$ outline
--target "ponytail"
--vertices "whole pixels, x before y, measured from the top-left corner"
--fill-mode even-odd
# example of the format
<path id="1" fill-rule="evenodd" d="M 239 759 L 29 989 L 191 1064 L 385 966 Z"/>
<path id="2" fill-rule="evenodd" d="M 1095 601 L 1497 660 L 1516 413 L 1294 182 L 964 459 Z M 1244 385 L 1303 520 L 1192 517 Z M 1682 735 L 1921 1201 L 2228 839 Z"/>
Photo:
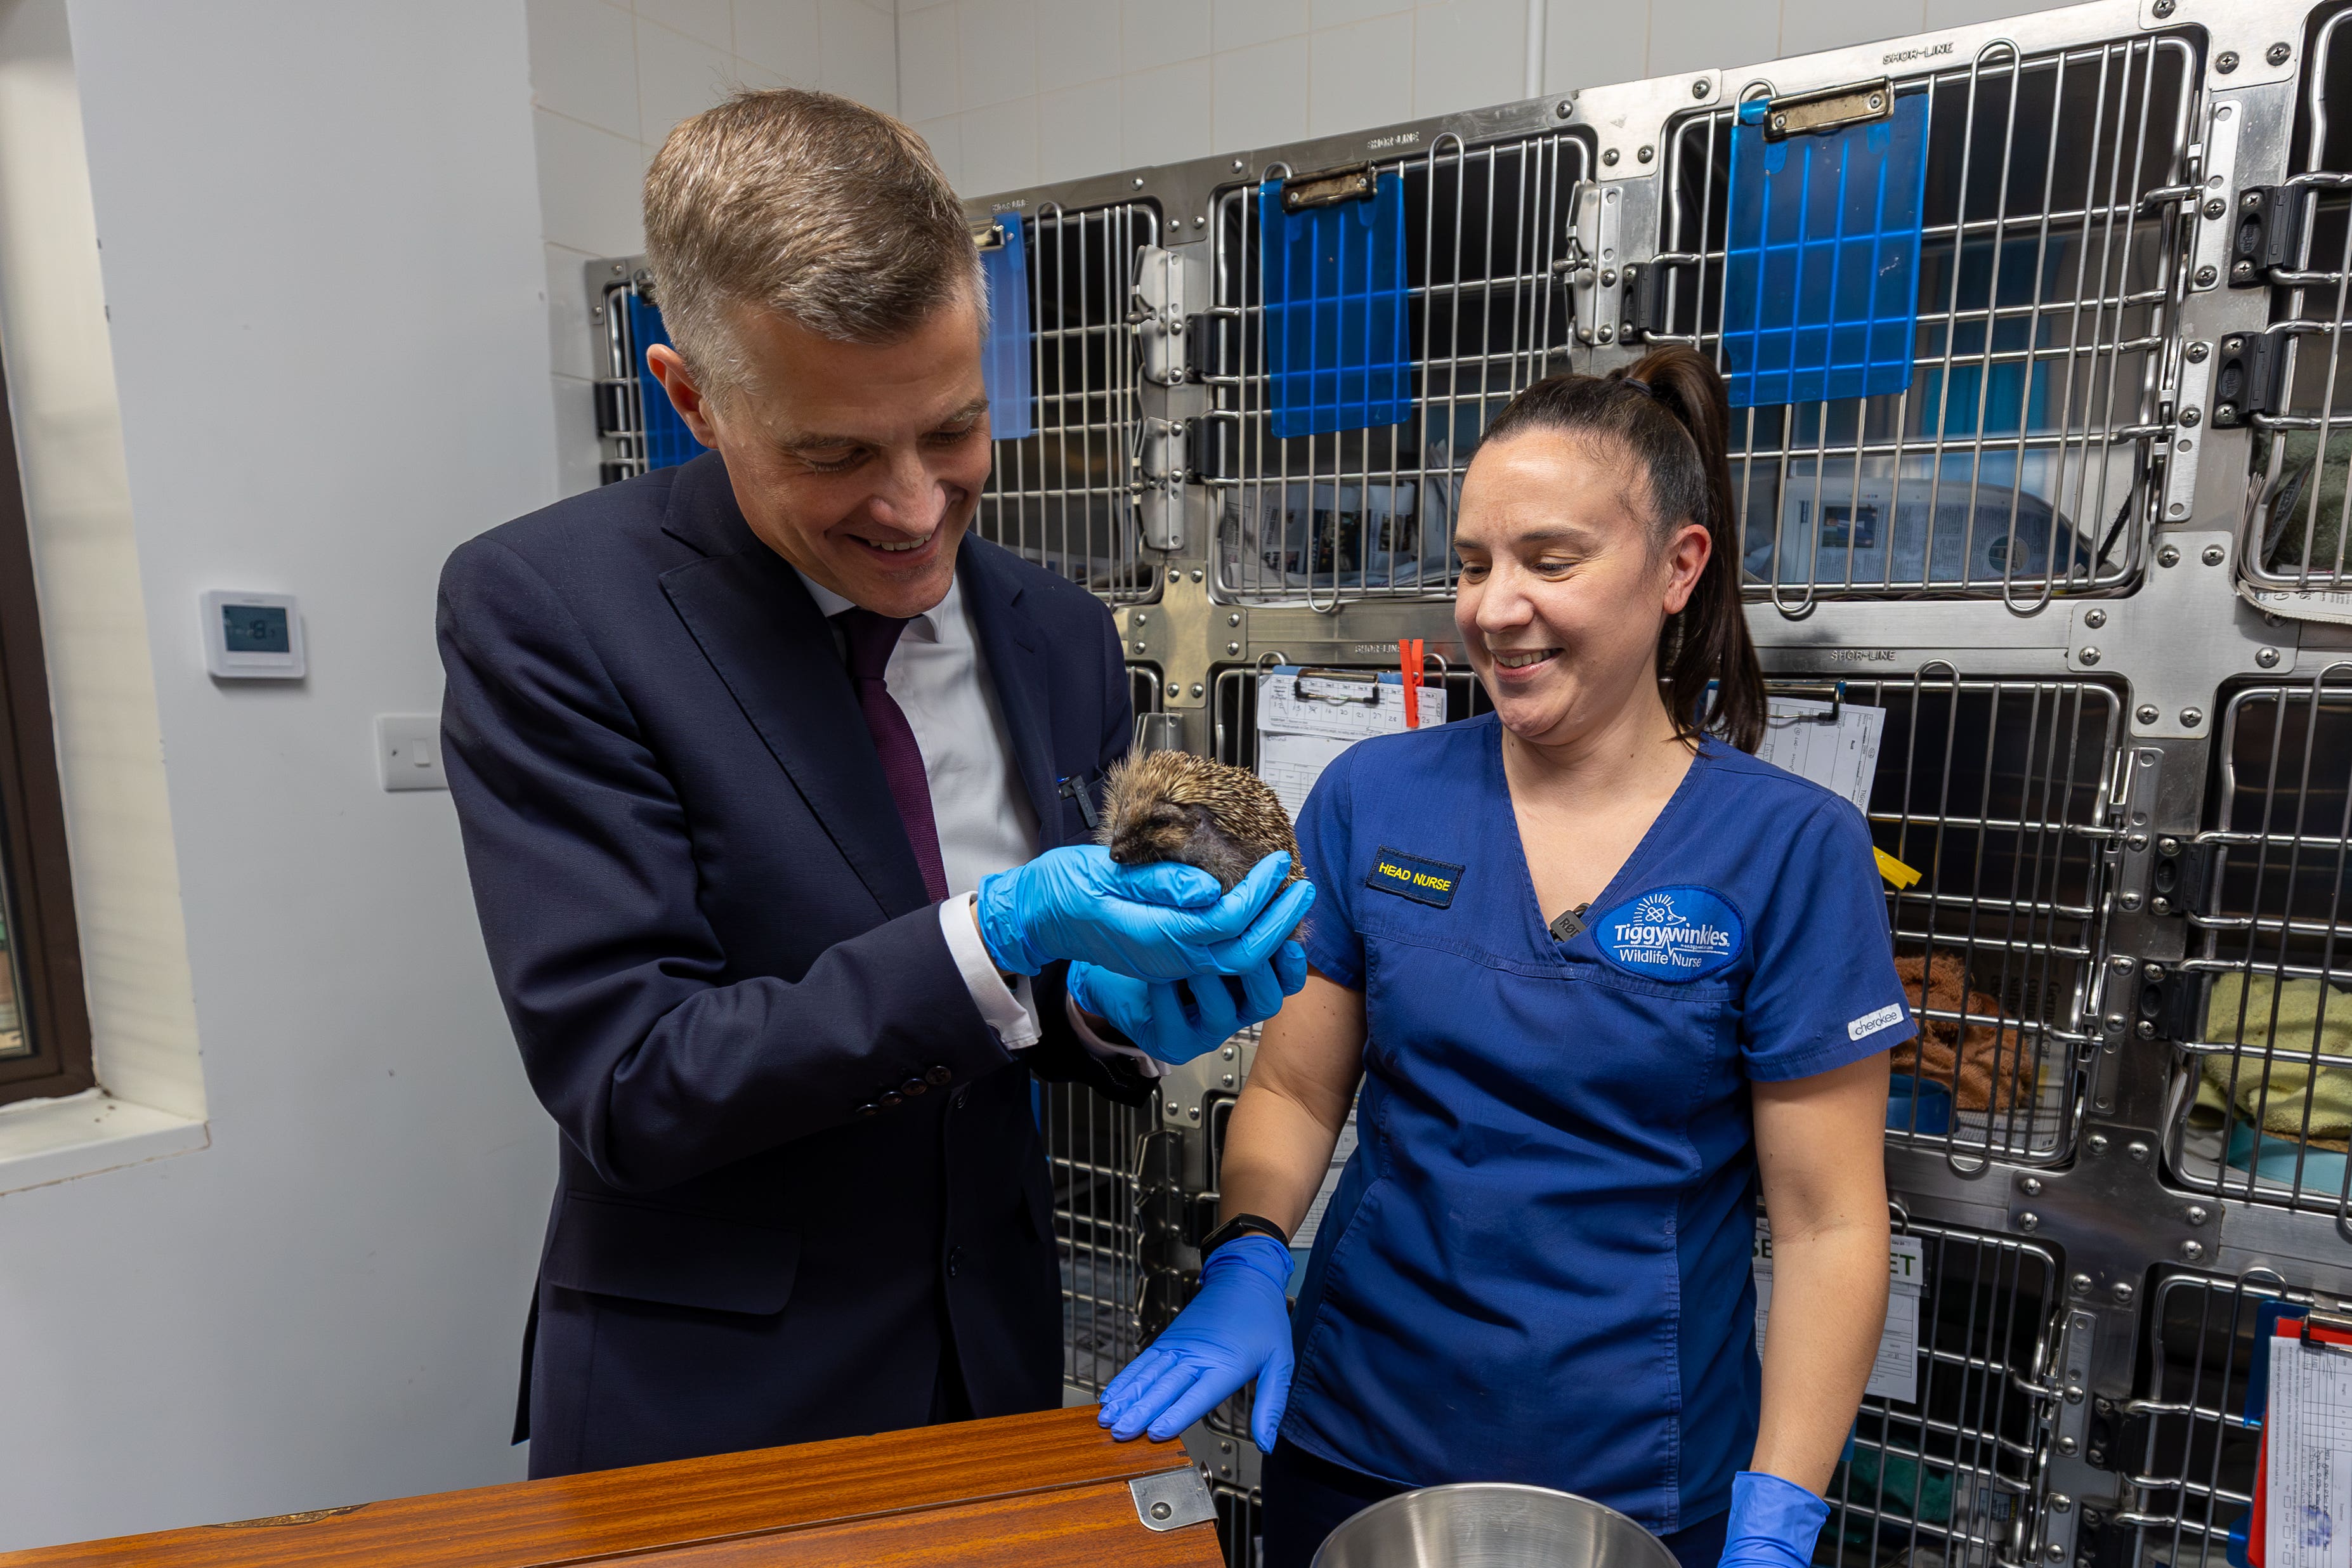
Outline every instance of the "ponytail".
<path id="1" fill-rule="evenodd" d="M 1548 378 L 1522 391 L 1484 431 L 1484 444 L 1529 430 L 1589 433 L 1616 441 L 1646 479 L 1655 540 L 1662 544 L 1685 520 L 1707 528 L 1712 552 L 1683 610 L 1666 618 L 1656 656 L 1663 698 L 1678 733 L 1693 740 L 1709 731 L 1751 753 L 1763 741 L 1767 707 L 1763 678 L 1746 624 L 1739 592 L 1738 521 L 1727 453 L 1728 407 L 1725 383 L 1707 360 L 1685 346 L 1664 347 L 1605 378 L 1565 374 Z"/>

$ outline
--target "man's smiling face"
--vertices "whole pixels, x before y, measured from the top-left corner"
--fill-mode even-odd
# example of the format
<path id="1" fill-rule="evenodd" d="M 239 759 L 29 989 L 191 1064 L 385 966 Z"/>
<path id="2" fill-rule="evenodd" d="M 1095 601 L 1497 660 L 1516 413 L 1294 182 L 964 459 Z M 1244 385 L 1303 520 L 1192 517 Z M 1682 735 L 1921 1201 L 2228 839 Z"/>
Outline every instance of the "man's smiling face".
<path id="1" fill-rule="evenodd" d="M 741 378 L 715 401 L 706 396 L 671 350 L 652 350 L 653 366 L 697 437 L 721 452 L 739 506 L 754 533 L 809 578 L 877 614 L 906 618 L 934 607 L 944 597 L 992 462 L 979 313 L 969 291 L 960 291 L 906 336 L 884 344 L 843 342 L 820 336 L 772 311 L 739 311 L 731 326 Z"/>

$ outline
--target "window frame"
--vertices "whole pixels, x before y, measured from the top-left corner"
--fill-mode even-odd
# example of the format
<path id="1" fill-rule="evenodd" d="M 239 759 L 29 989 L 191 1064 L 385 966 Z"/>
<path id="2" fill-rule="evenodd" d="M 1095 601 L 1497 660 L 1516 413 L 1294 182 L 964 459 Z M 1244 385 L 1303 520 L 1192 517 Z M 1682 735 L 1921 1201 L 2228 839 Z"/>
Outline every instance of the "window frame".
<path id="1" fill-rule="evenodd" d="M 26 506 L 5 372 L 0 372 L 0 879 L 5 879 L 8 943 L 15 956 L 19 1024 L 33 1049 L 24 1055 L 0 1058 L 0 1103 L 70 1095 L 96 1086 L 88 1005 Z"/>

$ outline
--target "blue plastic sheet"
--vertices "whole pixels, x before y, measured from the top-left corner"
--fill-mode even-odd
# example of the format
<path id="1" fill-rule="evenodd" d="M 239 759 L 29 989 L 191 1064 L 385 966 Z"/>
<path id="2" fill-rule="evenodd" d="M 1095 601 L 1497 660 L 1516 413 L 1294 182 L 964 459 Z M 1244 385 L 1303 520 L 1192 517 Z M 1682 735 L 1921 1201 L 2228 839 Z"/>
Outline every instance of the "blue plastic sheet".
<path id="1" fill-rule="evenodd" d="M 999 440 L 1034 434 L 1032 321 L 1023 222 L 1017 214 L 1006 214 L 997 219 L 998 244 L 981 252 L 991 311 L 990 328 L 983 352 L 983 372 L 989 402 L 992 437 Z"/>
<path id="2" fill-rule="evenodd" d="M 1732 138 L 1723 331 L 1731 405 L 1756 406 L 1901 393 L 1912 379 L 1927 145 L 1927 95 L 1898 95 L 1890 121 L 1767 142 L 1762 100 L 1743 105 Z"/>
<path id="3" fill-rule="evenodd" d="M 679 465 L 700 454 L 703 448 L 678 416 L 667 393 L 646 364 L 646 351 L 653 346 L 671 343 L 658 310 L 652 303 L 633 292 L 628 296 L 630 326 L 637 357 L 636 368 L 647 469 Z"/>
<path id="4" fill-rule="evenodd" d="M 1411 416 L 1413 407 L 1408 348 L 1402 178 L 1393 172 L 1379 174 L 1372 197 L 1290 212 L 1284 210 L 1281 186 L 1269 184 L 1260 194 L 1261 272 L 1273 431 L 1278 438 L 1393 425 Z"/>

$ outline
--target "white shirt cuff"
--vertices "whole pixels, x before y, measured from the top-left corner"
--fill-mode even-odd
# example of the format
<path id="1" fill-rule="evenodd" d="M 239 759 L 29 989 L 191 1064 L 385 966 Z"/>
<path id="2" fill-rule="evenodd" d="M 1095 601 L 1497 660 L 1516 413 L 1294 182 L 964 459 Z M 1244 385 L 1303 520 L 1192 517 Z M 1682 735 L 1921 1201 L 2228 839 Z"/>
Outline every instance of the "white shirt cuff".
<path id="1" fill-rule="evenodd" d="M 1066 996 L 1066 1010 L 1069 1020 L 1081 1043 L 1097 1058 L 1121 1057 L 1129 1060 L 1139 1076 L 1148 1079 L 1158 1079 L 1169 1072 L 1168 1065 L 1131 1046 L 1118 1044 L 1102 1039 L 1090 1026 L 1083 1011 L 1074 1001 Z"/>
<path id="2" fill-rule="evenodd" d="M 969 893 L 946 900 L 939 906 L 943 937 L 977 1008 L 1006 1050 L 1017 1052 L 1035 1044 L 1041 1036 L 1028 976 L 1005 977 L 995 966 L 978 931 L 972 912 L 976 896 Z"/>

